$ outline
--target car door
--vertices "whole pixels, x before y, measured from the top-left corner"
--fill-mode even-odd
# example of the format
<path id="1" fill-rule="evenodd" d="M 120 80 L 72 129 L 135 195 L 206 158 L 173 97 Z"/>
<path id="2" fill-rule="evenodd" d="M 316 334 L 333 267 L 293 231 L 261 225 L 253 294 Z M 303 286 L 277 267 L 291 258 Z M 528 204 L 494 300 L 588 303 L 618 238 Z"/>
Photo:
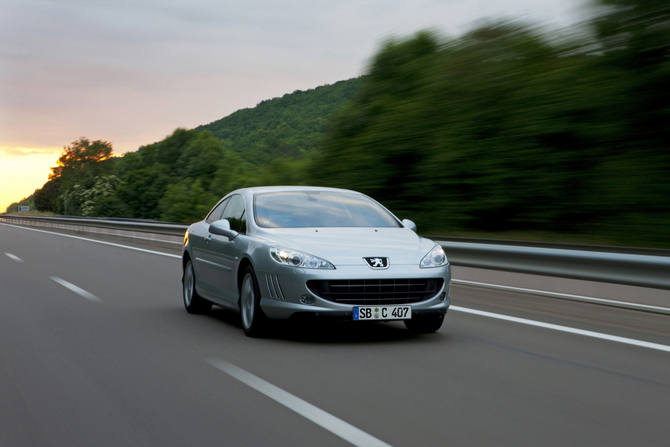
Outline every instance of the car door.
<path id="1" fill-rule="evenodd" d="M 232 230 L 236 231 L 241 234 L 231 240 L 225 236 L 210 234 L 203 257 L 208 269 L 208 280 L 212 286 L 216 297 L 229 302 L 237 302 L 238 294 L 235 276 L 237 263 L 246 246 L 246 210 L 244 197 L 240 195 L 233 195 L 224 210 L 221 218 L 229 221 Z"/>
<path id="2" fill-rule="evenodd" d="M 208 297 L 216 292 L 211 282 L 216 278 L 218 272 L 216 266 L 210 265 L 206 258 L 212 236 L 208 229 L 210 224 L 221 219 L 223 211 L 231 198 L 226 198 L 218 203 L 210 212 L 205 220 L 198 224 L 198 232 L 191 235 L 192 253 L 194 261 L 193 264 L 198 286 L 198 290 Z"/>

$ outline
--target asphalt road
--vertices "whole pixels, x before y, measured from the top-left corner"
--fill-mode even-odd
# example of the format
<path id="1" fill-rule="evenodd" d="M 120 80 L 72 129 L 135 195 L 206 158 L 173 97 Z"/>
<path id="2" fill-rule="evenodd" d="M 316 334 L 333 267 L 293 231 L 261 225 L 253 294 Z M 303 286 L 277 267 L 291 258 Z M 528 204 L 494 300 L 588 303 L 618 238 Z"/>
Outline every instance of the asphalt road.
<path id="1" fill-rule="evenodd" d="M 452 446 L 668 446 L 670 429 L 670 316 L 466 286 L 453 286 L 453 307 L 488 312 L 485 316 L 451 309 L 439 333 L 415 337 L 400 323 L 276 326 L 273 337 L 252 340 L 243 334 L 236 314 L 216 308 L 207 316 L 188 315 L 182 307 L 180 289 L 180 262 L 174 248 L 141 248 L 166 252 L 166 256 L 0 224 L 0 446 L 336 446 L 357 445 Z M 543 323 L 618 337 L 612 341 L 525 323 Z M 631 345 L 626 340 L 648 342 L 650 347 Z M 500 320 L 497 315 L 517 317 L 518 321 Z"/>

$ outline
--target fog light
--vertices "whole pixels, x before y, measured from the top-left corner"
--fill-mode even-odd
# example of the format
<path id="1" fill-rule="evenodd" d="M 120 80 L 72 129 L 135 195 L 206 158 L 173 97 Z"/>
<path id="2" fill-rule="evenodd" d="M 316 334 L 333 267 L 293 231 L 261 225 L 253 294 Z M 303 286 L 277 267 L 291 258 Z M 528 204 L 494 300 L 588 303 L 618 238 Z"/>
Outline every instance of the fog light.
<path id="1" fill-rule="evenodd" d="M 300 301 L 303 304 L 311 304 L 314 302 L 314 298 L 310 295 L 309 294 L 305 294 L 301 296 Z"/>
<path id="2" fill-rule="evenodd" d="M 441 301 L 444 301 L 446 298 L 446 293 L 444 292 L 442 292 L 439 297 L 440 302 Z"/>

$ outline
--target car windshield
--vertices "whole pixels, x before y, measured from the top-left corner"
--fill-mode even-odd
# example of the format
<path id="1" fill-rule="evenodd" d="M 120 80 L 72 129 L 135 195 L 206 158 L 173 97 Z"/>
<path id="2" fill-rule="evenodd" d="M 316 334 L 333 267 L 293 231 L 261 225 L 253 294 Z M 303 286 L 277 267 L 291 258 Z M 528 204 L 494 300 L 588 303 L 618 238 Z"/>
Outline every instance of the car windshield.
<path id="1" fill-rule="evenodd" d="M 333 191 L 308 191 L 292 191 L 263 193 L 255 195 L 255 220 L 258 226 L 268 228 L 336 227 L 400 227 L 399 222 L 386 210 L 375 202 L 363 195 Z"/>

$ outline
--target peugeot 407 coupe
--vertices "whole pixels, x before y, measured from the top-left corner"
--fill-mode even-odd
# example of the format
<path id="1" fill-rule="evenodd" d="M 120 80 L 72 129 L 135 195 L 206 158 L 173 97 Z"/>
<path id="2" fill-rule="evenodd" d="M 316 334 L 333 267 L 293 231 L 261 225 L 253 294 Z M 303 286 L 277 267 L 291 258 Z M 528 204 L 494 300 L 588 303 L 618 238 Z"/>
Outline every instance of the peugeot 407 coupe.
<path id="1" fill-rule="evenodd" d="M 367 196 L 351 190 L 295 186 L 246 188 L 232 192 L 218 202 L 203 221 L 192 224 L 185 234 L 183 250 L 183 301 L 188 313 L 207 313 L 213 304 L 239 312 L 244 332 L 251 337 L 266 333 L 268 319 L 331 318 L 354 321 L 357 325 L 367 321 L 401 320 L 410 331 L 428 333 L 439 330 L 450 303 L 451 272 L 448 260 L 441 246 L 416 234 L 416 225 L 410 220 L 400 220 L 380 204 Z"/>

